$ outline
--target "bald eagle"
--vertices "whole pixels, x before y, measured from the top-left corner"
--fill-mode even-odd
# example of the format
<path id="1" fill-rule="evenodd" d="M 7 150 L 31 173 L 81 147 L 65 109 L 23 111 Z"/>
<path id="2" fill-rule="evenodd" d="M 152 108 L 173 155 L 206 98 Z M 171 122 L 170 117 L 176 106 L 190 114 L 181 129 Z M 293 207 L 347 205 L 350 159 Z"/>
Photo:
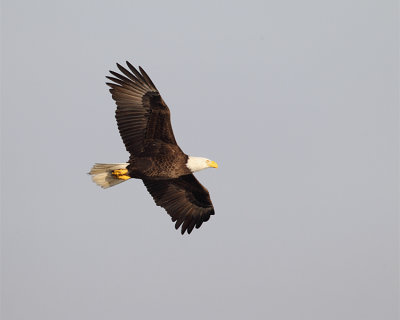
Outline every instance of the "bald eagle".
<path id="1" fill-rule="evenodd" d="M 103 188 L 111 187 L 132 178 L 141 179 L 157 205 L 163 207 L 171 217 L 177 230 L 181 225 L 181 233 L 191 233 L 194 227 L 198 228 L 214 214 L 214 209 L 207 189 L 191 173 L 208 168 L 218 168 L 217 163 L 206 158 L 186 155 L 177 144 L 172 129 L 169 109 L 152 81 L 143 69 L 139 66 L 139 71 L 127 61 L 128 70 L 117 63 L 118 68 L 122 74 L 110 70 L 112 76 L 106 76 L 111 82 L 107 82 L 113 99 L 117 106 L 115 115 L 120 135 L 130 156 L 128 163 L 118 163 L 112 164 L 96 163 L 89 173 L 95 183 Z"/>

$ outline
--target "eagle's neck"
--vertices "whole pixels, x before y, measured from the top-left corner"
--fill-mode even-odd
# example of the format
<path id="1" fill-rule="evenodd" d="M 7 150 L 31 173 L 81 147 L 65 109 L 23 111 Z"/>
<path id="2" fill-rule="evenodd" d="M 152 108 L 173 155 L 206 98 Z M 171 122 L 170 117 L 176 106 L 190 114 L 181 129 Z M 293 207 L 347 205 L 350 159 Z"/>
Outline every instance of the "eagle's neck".
<path id="1" fill-rule="evenodd" d="M 209 167 L 208 162 L 211 161 L 207 159 L 202 157 L 198 157 L 188 156 L 188 159 L 186 165 L 192 173 L 193 172 L 199 171 Z"/>

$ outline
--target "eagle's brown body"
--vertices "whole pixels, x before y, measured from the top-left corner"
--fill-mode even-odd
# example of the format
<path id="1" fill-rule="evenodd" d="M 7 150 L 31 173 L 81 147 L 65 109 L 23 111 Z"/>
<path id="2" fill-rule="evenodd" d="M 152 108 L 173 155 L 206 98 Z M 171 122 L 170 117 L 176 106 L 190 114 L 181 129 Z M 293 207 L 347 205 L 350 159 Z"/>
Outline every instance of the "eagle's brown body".
<path id="1" fill-rule="evenodd" d="M 104 188 L 112 186 L 131 178 L 141 179 L 157 205 L 162 206 L 173 219 L 176 228 L 182 227 L 182 235 L 186 230 L 189 234 L 194 227 L 198 228 L 214 214 L 214 209 L 208 192 L 193 175 L 188 162 L 189 158 L 180 148 L 177 144 L 173 133 L 170 118 L 170 112 L 155 86 L 143 69 L 139 68 L 140 72 L 127 62 L 129 71 L 117 63 L 117 65 L 122 74 L 110 71 L 114 77 L 106 77 L 113 82 L 106 84 L 111 87 L 110 92 L 117 105 L 116 116 L 119 131 L 126 148 L 130 155 L 129 163 L 109 164 L 95 164 L 90 173 L 96 183 Z M 211 163 L 216 167 L 215 163 L 205 159 Z"/>
<path id="2" fill-rule="evenodd" d="M 178 178 L 183 175 L 191 174 L 191 171 L 186 166 L 188 156 L 182 152 L 180 148 L 176 145 L 173 145 L 155 142 L 152 142 L 146 146 L 143 155 L 131 156 L 128 167 L 127 168 L 130 176 L 133 178 L 145 179 L 144 178 L 159 180 L 165 179 Z"/>

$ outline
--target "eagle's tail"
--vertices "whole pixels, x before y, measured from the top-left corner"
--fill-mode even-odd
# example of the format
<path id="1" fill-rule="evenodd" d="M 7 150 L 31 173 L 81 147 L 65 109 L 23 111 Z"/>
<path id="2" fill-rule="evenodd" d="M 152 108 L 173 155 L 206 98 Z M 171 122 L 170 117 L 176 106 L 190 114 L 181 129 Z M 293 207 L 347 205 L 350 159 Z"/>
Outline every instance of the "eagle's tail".
<path id="1" fill-rule="evenodd" d="M 89 173 L 92 177 L 92 181 L 103 188 L 108 188 L 130 179 L 128 172 L 127 167 L 130 163 L 120 163 L 108 164 L 96 163 L 91 169 Z"/>

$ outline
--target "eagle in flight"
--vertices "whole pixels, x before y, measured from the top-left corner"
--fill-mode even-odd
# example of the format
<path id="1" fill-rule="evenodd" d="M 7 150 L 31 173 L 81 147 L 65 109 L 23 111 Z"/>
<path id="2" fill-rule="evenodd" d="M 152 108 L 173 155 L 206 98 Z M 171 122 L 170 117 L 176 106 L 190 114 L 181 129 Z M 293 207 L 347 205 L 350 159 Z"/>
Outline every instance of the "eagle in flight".
<path id="1" fill-rule="evenodd" d="M 129 70 L 117 63 L 117 66 L 121 73 L 110 71 L 112 76 L 107 76 L 111 94 L 117 106 L 115 115 L 120 134 L 130 157 L 128 163 L 116 163 L 112 164 L 96 163 L 89 173 L 95 183 L 103 188 L 111 187 L 132 178 L 141 179 L 157 205 L 163 207 L 171 217 L 176 229 L 181 228 L 181 233 L 191 233 L 194 227 L 198 228 L 214 214 L 214 209 L 207 189 L 194 177 L 193 173 L 207 168 L 218 168 L 217 163 L 206 158 L 186 155 L 177 144 L 173 132 L 170 119 L 170 111 L 151 79 L 140 66 L 138 71 L 132 64 L 126 62 Z"/>

